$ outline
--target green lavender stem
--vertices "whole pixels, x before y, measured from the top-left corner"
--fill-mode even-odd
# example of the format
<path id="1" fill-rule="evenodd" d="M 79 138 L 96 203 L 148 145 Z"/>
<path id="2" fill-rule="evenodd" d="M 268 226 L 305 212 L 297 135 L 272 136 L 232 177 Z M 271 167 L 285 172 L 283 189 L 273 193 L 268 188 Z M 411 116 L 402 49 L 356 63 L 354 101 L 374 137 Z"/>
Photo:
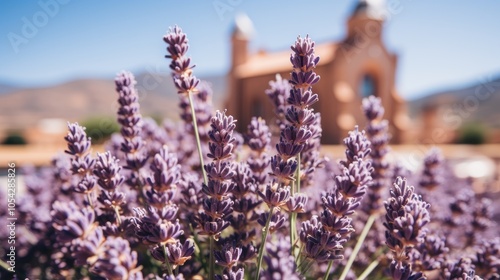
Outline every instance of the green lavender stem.
<path id="1" fill-rule="evenodd" d="M 301 176 L 300 172 L 301 168 L 301 155 L 302 154 L 298 153 L 297 158 L 297 166 L 296 183 L 297 181 L 296 187 L 297 185 L 297 191 L 295 192 L 299 193 L 301 188 Z"/>
<path id="2" fill-rule="evenodd" d="M 201 245 L 199 240 L 198 235 L 194 230 L 191 224 L 190 225 L 189 224 L 190 230 L 193 234 L 193 239 L 196 246 L 197 250 L 195 250 L 195 258 L 199 261 L 201 265 L 205 270 L 206 272 L 206 264 L 205 260 L 202 256 L 202 250 Z"/>
<path id="3" fill-rule="evenodd" d="M 273 215 L 274 207 L 270 207 L 270 212 L 264 229 L 260 247 L 259 251 L 258 260 L 256 278 L 254 279 L 258 280 L 260 275 L 260 271 L 262 263 L 262 260 L 264 255 L 265 245 L 267 237 L 269 231 L 269 227 L 272 216 Z"/>
<path id="4" fill-rule="evenodd" d="M 366 278 L 378 265 L 380 261 L 377 259 L 376 259 L 371 263 L 369 265 L 357 279 L 360 280 L 362 280 Z"/>
<path id="5" fill-rule="evenodd" d="M 294 257 L 296 252 L 295 248 L 296 236 L 297 236 L 296 227 L 297 213 L 290 213 L 290 233 L 291 253 Z M 301 180 L 300 176 L 301 158 L 300 152 L 297 156 L 297 162 L 296 179 L 296 183 L 292 188 L 292 195 L 297 192 L 297 193 L 300 192 L 300 184 Z M 293 190 L 296 188 L 296 191 Z"/>
<path id="6" fill-rule="evenodd" d="M 291 249 L 291 253 L 294 257 L 296 256 L 297 242 L 297 231 L 296 227 L 297 213 L 290 213 L 290 239 Z"/>
<path id="7" fill-rule="evenodd" d="M 378 215 L 371 215 L 368 219 L 355 246 L 341 275 L 339 279 L 340 280 L 344 280 L 346 277 L 364 241 L 367 235 L 377 216 Z"/>
<path id="8" fill-rule="evenodd" d="M 113 206 L 114 211 L 117 219 L 118 225 L 120 225 L 122 221 L 121 222 L 121 217 L 119 211 L 119 207 L 117 206 Z"/>
<path id="9" fill-rule="evenodd" d="M 212 280 L 214 279 L 214 240 L 213 236 L 210 236 L 209 239 L 209 248 L 210 252 L 209 257 L 209 279 Z"/>
<path id="10" fill-rule="evenodd" d="M 200 139 L 199 135 L 198 128 L 194 106 L 194 104 L 191 91 L 188 91 L 188 96 L 191 112 L 192 122 L 196 140 L 199 157 L 204 181 L 205 184 L 208 184 L 208 180 L 206 172 L 204 168 L 203 152 L 202 152 Z"/>
<path id="11" fill-rule="evenodd" d="M 162 244 L 163 252 L 164 252 L 165 262 L 169 275 L 173 275 L 172 267 L 171 267 L 169 262 L 168 261 L 166 245 L 164 244 Z"/>
<path id="12" fill-rule="evenodd" d="M 5 270 L 10 271 L 11 266 L 2 260 L 0 258 L 0 267 L 4 268 Z"/>
<path id="13" fill-rule="evenodd" d="M 323 278 L 323 280 L 327 280 L 329 276 L 330 272 L 331 269 L 333 264 L 333 260 L 330 260 L 328 265 L 327 269 Z"/>
<path id="14" fill-rule="evenodd" d="M 91 195 L 92 192 L 88 192 L 86 195 L 88 201 L 90 206 L 91 206 L 91 208 L 95 210 L 92 200 Z"/>

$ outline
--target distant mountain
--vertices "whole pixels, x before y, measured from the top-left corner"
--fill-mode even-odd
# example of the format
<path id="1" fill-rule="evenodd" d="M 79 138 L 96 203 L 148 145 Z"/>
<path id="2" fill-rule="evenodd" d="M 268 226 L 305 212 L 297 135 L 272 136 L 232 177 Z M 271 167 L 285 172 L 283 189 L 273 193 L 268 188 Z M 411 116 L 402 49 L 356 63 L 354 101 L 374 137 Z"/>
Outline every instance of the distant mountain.
<path id="1" fill-rule="evenodd" d="M 465 87 L 437 92 L 416 100 L 408 101 L 409 113 L 411 118 L 415 118 L 421 115 L 426 107 L 434 106 L 444 108 L 447 110 L 444 114 L 444 116 L 461 118 L 461 123 L 480 123 L 486 127 L 500 129 L 500 76 L 495 78 Z"/>
<path id="2" fill-rule="evenodd" d="M 83 79 L 43 88 L 16 89 L 8 93 L 0 95 L 0 131 L 13 130 L 19 130 L 36 125 L 41 119 L 50 118 L 58 118 L 70 121 L 81 121 L 93 116 L 114 116 L 117 110 L 117 96 L 113 80 L 93 79 Z M 146 116 L 167 117 L 177 119 L 179 114 L 177 93 L 173 85 L 171 77 L 147 73 L 142 73 L 136 76 L 140 99 L 141 113 Z M 201 78 L 212 84 L 214 92 L 214 103 L 221 104 L 226 86 L 224 75 Z"/>
<path id="3" fill-rule="evenodd" d="M 176 97 L 175 101 L 177 102 L 177 92 L 174 86 L 171 76 L 146 72 L 144 72 L 136 76 L 137 86 L 139 93 L 144 92 L 148 94 L 163 96 L 165 95 L 171 98 Z M 202 81 L 206 81 L 210 84 L 213 91 L 214 104 L 222 104 L 223 99 L 226 88 L 226 75 L 214 75 L 212 76 L 199 77 Z"/>
<path id="4" fill-rule="evenodd" d="M 82 121 L 93 116 L 115 116 L 117 108 L 117 97 L 113 80 L 95 79 L 80 79 L 57 85 L 43 88 L 16 88 L 0 82 L 0 131 L 23 129 L 36 125 L 41 119 L 52 118 L 58 118 L 70 121 Z M 409 114 L 412 119 L 418 118 L 427 106 L 438 106 L 447 108 L 456 116 L 463 116 L 462 123 L 473 122 L 481 123 L 491 128 L 500 128 L 500 76 L 489 81 L 461 88 L 437 92 L 419 99 L 408 101 Z M 165 117 L 177 119 L 179 114 L 177 93 L 170 76 L 144 72 L 136 75 L 140 97 L 141 113 L 146 116 Z M 222 109 L 227 84 L 225 75 L 214 75 L 200 78 L 211 84 L 214 94 L 213 103 L 217 109 Z"/>
<path id="5" fill-rule="evenodd" d="M 3 94 L 9 93 L 16 90 L 17 88 L 18 87 L 5 83 L 4 83 L 0 81 L 0 95 Z"/>

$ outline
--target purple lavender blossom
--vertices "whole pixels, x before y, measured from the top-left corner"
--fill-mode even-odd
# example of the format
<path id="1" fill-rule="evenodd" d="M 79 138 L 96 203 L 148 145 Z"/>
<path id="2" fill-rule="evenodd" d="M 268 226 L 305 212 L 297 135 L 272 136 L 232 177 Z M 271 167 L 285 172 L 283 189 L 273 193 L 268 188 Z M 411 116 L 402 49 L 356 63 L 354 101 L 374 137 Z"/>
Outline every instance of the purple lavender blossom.
<path id="1" fill-rule="evenodd" d="M 441 277 L 445 279 L 454 279 L 475 280 L 480 280 L 483 279 L 475 275 L 474 265 L 472 263 L 471 259 L 462 257 L 457 261 L 448 261 L 446 265 L 441 268 Z"/>
<path id="2" fill-rule="evenodd" d="M 393 253 L 393 261 L 390 267 L 390 276 L 394 279 L 421 279 L 421 274 L 413 274 L 412 265 L 408 260 L 410 250 L 423 242 L 427 231 L 424 226 L 430 221 L 428 209 L 430 205 L 422 200 L 419 196 L 414 193 L 414 187 L 407 184 L 406 179 L 398 178 L 390 192 L 390 198 L 384 203 L 387 213 L 384 225 L 387 229 L 386 233 L 387 245 Z"/>
<path id="3" fill-rule="evenodd" d="M 280 207 L 286 204 L 290 196 L 290 188 L 289 186 L 283 187 L 278 187 L 276 183 L 272 185 L 268 184 L 265 189 L 264 192 L 258 192 L 259 195 L 263 200 L 270 208 L 273 207 Z"/>
<path id="4" fill-rule="evenodd" d="M 270 222 L 269 229 L 270 233 L 273 233 L 286 226 L 286 217 L 278 212 L 274 212 L 272 215 Z M 269 212 L 263 212 L 258 215 L 257 222 L 263 227 L 264 227 L 269 216 Z"/>
<path id="5" fill-rule="evenodd" d="M 439 168 L 443 161 L 442 155 L 439 149 L 433 147 L 424 158 L 424 168 L 422 176 L 419 185 L 424 189 L 432 191 L 442 183 L 440 175 L 439 177 L 440 168 Z"/>
<path id="6" fill-rule="evenodd" d="M 388 144 L 391 136 L 388 133 L 389 126 L 387 120 L 383 120 L 384 109 L 380 98 L 371 96 L 362 100 L 362 105 L 365 116 L 368 121 L 368 124 L 366 128 L 367 137 L 370 141 L 371 145 L 371 149 L 370 156 L 372 160 L 373 172 L 372 174 L 373 182 L 368 189 L 367 201 L 364 205 L 365 211 L 370 214 L 379 212 L 383 205 L 382 202 L 382 189 L 389 184 L 389 173 L 388 175 L 389 164 L 385 158 L 385 157 L 390 151 Z"/>
<path id="7" fill-rule="evenodd" d="M 93 263 L 98 256 L 102 250 L 103 245 L 106 240 L 102 227 L 97 227 L 92 231 L 83 239 L 77 239 L 73 240 L 72 251 L 71 255 L 75 260 L 75 265 L 87 265 L 87 263 Z"/>
<path id="8" fill-rule="evenodd" d="M 68 127 L 69 131 L 67 135 L 63 138 L 68 142 L 68 148 L 65 152 L 71 155 L 75 155 L 84 156 L 89 153 L 90 149 L 91 143 L 90 137 L 86 137 L 85 128 L 81 126 L 76 123 L 68 123 Z"/>
<path id="9" fill-rule="evenodd" d="M 154 119 L 150 118 L 144 118 L 142 125 L 142 133 L 141 133 L 143 140 L 148 144 L 145 145 L 146 153 L 148 157 L 152 157 L 166 145 L 168 146 L 171 140 L 167 134 L 167 131 L 158 125 Z"/>
<path id="10" fill-rule="evenodd" d="M 108 237 L 103 246 L 103 250 L 102 255 L 99 256 L 97 260 L 92 266 L 91 271 L 100 276 L 110 279 L 122 280 L 123 279 L 140 280 L 144 279 L 141 272 L 142 267 L 138 265 L 137 253 L 131 249 L 128 241 L 121 238 Z"/>
<path id="11" fill-rule="evenodd" d="M 192 241 L 188 239 L 183 244 L 179 241 L 172 243 L 167 243 L 164 252 L 164 250 L 161 244 L 157 244 L 150 249 L 151 254 L 157 261 L 165 262 L 166 259 L 175 270 L 178 266 L 182 266 L 189 260 L 190 260 L 195 250 L 194 245 Z M 166 250 L 167 258 L 165 258 L 165 252 Z"/>
<path id="12" fill-rule="evenodd" d="M 444 236 L 440 236 L 433 234 L 427 234 L 424 241 L 417 246 L 416 249 L 411 251 L 410 258 L 414 261 L 415 265 L 415 269 L 422 271 L 429 271 L 439 269 L 445 264 L 445 259 L 446 255 L 449 251 L 449 249 L 446 245 L 446 239 Z"/>
<path id="13" fill-rule="evenodd" d="M 95 177 L 91 175 L 91 171 L 95 163 L 95 162 L 90 153 L 91 141 L 85 132 L 85 128 L 75 123 L 68 123 L 68 133 L 65 139 L 68 145 L 68 149 L 64 152 L 73 156 L 71 160 L 71 170 L 79 182 L 72 186 L 73 191 L 78 193 L 87 194 L 87 203 L 91 205 L 93 201 L 92 193 L 96 182 Z"/>
<path id="14" fill-rule="evenodd" d="M 472 259 L 472 263 L 475 267 L 476 272 L 481 275 L 486 279 L 494 279 L 500 277 L 500 238 L 498 237 L 491 240 L 486 240 L 481 243 L 476 249 L 475 255 Z"/>
<path id="15" fill-rule="evenodd" d="M 146 179 L 149 185 L 158 192 L 174 192 L 176 188 L 176 185 L 180 179 L 180 171 L 181 167 L 178 163 L 176 155 L 173 153 L 169 153 L 168 147 L 164 146 L 159 151 L 154 157 L 150 167 L 152 174 Z M 173 196 L 173 194 L 169 194 L 169 198 Z"/>
<path id="16" fill-rule="evenodd" d="M 201 235 L 206 235 L 213 236 L 218 239 L 220 235 L 223 230 L 230 226 L 230 222 L 222 218 L 214 218 L 204 212 L 201 212 L 196 219 L 199 224 L 201 225 L 200 232 Z"/>
<path id="17" fill-rule="evenodd" d="M 276 155 L 271 158 L 271 167 L 272 173 L 269 175 L 276 177 L 277 181 L 286 185 L 295 180 L 293 177 L 297 168 L 297 161 L 291 158 L 286 160 L 282 159 L 279 155 Z"/>
<path id="18" fill-rule="evenodd" d="M 307 35 L 304 39 L 299 36 L 296 41 L 294 45 L 290 46 L 293 52 L 290 58 L 292 64 L 294 69 L 290 83 L 296 88 L 310 88 L 311 86 L 319 81 L 320 77 L 313 71 L 319 61 L 319 57 L 315 56 L 314 51 L 315 43 Z M 304 98 L 302 97 L 297 99 L 300 100 Z M 313 97 L 312 100 L 317 99 Z"/>
<path id="19" fill-rule="evenodd" d="M 169 54 L 165 57 L 171 59 L 170 67 L 173 73 L 174 84 L 178 90 L 179 94 L 187 95 L 189 93 L 198 92 L 197 87 L 200 81 L 192 73 L 192 69 L 195 65 L 191 65 L 191 59 L 185 55 L 189 47 L 187 36 L 178 26 L 169 29 L 168 33 L 163 38 L 164 42 L 167 43 L 167 50 Z"/>
<path id="20" fill-rule="evenodd" d="M 124 177 L 120 173 L 122 167 L 118 164 L 118 160 L 114 157 L 108 152 L 102 154 L 98 154 L 98 158 L 96 162 L 96 166 L 94 170 L 94 175 L 98 178 L 97 183 L 102 189 L 98 199 L 102 204 L 111 209 L 115 209 L 119 212 L 120 207 L 125 203 L 125 193 L 119 191 L 119 186 L 124 182 Z M 121 218 L 117 217 L 118 221 Z"/>
<path id="21" fill-rule="evenodd" d="M 276 122 L 279 128 L 284 127 L 285 121 L 285 116 L 287 108 L 288 108 L 287 101 L 291 86 L 288 81 L 283 79 L 278 73 L 275 80 L 269 82 L 270 88 L 265 91 L 266 94 L 270 99 L 274 106 L 275 114 L 277 118 Z"/>
<path id="22" fill-rule="evenodd" d="M 118 164 L 118 160 L 114 157 L 108 152 L 102 154 L 98 154 L 98 158 L 94 172 L 98 179 L 97 182 L 99 186 L 105 190 L 110 191 L 114 190 L 121 185 L 124 180 L 123 176 L 120 173 L 122 167 Z"/>
<path id="23" fill-rule="evenodd" d="M 366 136 L 365 131 L 359 131 L 358 126 L 355 126 L 355 130 L 349 132 L 348 136 L 344 140 L 344 144 L 347 148 L 345 152 L 346 160 L 341 162 L 345 167 L 349 167 L 349 165 L 358 159 L 358 160 L 367 158 L 371 151 L 370 147 L 371 143 Z"/>
<path id="24" fill-rule="evenodd" d="M 194 66 L 190 66 L 190 58 L 186 57 L 185 56 L 189 48 L 188 40 L 186 35 L 179 26 L 175 26 L 169 29 L 168 33 L 163 38 L 164 42 L 167 43 L 167 50 L 169 54 L 164 57 L 172 59 L 170 67 L 177 75 L 181 75 L 191 70 Z"/>
<path id="25" fill-rule="evenodd" d="M 53 217 L 53 227 L 55 228 L 58 241 L 63 243 L 70 242 L 74 239 L 86 236 L 88 232 L 90 232 L 94 226 L 95 216 L 95 212 L 91 209 L 87 207 L 80 210 L 78 206 L 73 202 L 67 203 L 63 203 L 56 201 L 53 205 L 53 210 L 50 212 Z"/>
<path id="26" fill-rule="evenodd" d="M 282 279 L 297 280 L 303 278 L 298 274 L 296 265 L 293 256 L 290 255 L 290 240 L 288 236 L 279 235 L 275 242 L 270 242 L 266 243 L 266 249 L 267 255 L 263 258 L 267 266 L 267 269 L 261 272 L 261 279 L 271 280 L 272 279 Z"/>
<path id="27" fill-rule="evenodd" d="M 182 230 L 178 220 L 174 220 L 177 213 L 177 207 L 173 205 L 171 206 L 165 207 L 159 210 L 151 206 L 146 209 L 135 208 L 136 216 L 132 221 L 135 227 L 135 231 L 136 235 L 142 243 L 150 245 L 161 244 L 175 243 L 178 238 L 183 234 L 183 230 Z"/>
<path id="28" fill-rule="evenodd" d="M 236 120 L 234 120 L 232 116 L 226 116 L 225 112 L 217 111 L 211 122 L 211 129 L 208 134 L 210 139 L 209 146 L 209 152 L 208 157 L 213 159 L 217 161 L 220 160 L 226 159 L 230 157 L 234 146 L 235 139 L 232 134 L 236 126 Z"/>
<path id="29" fill-rule="evenodd" d="M 242 249 L 238 247 L 234 247 L 229 245 L 225 245 L 222 249 L 221 251 L 216 251 L 214 255 L 215 255 L 215 263 L 221 266 L 230 270 L 232 267 L 237 265 L 242 252 Z"/>
<path id="30" fill-rule="evenodd" d="M 240 269 L 224 269 L 223 274 L 221 275 L 215 275 L 215 279 L 218 280 L 243 280 L 244 278 L 244 269 L 242 268 L 238 268 Z"/>
<path id="31" fill-rule="evenodd" d="M 250 122 L 247 128 L 247 133 L 245 136 L 245 141 L 250 149 L 253 150 L 247 160 L 248 165 L 252 172 L 253 178 L 256 184 L 261 185 L 265 184 L 267 180 L 267 170 L 270 163 L 269 157 L 266 152 L 268 148 L 271 141 L 271 133 L 264 119 L 254 117 Z"/>
<path id="32" fill-rule="evenodd" d="M 349 133 L 348 137 L 343 140 L 346 146 L 346 160 L 341 162 L 342 173 L 334 178 L 335 185 L 332 190 L 322 195 L 323 206 L 324 208 L 320 217 L 313 216 L 313 222 L 303 222 L 299 236 L 304 245 L 305 257 L 319 263 L 343 258 L 341 251 L 354 229 L 352 225 L 352 218 L 349 218 L 359 206 L 367 187 L 372 182 L 371 173 L 372 169 L 371 164 L 366 158 L 369 152 L 370 143 L 366 138 L 364 132 L 359 132 L 356 127 L 356 130 Z"/>
<path id="33" fill-rule="evenodd" d="M 250 193 L 255 193 L 257 187 L 253 173 L 249 165 L 244 162 L 240 162 L 234 170 L 235 172 L 233 176 L 234 187 L 232 191 L 235 197 L 240 199 L 245 197 L 249 197 L 246 195 Z"/>
<path id="34" fill-rule="evenodd" d="M 295 213 L 304 213 L 307 202 L 308 197 L 305 194 L 301 193 L 296 193 L 287 200 L 286 203 L 285 207 L 288 212 Z"/>
<path id="35" fill-rule="evenodd" d="M 121 145 L 121 151 L 125 154 L 127 166 L 127 168 L 136 171 L 143 167 L 147 159 L 147 152 L 144 148 L 145 144 L 141 136 L 143 122 L 142 117 L 139 111 L 140 107 L 138 101 L 139 97 L 135 87 L 136 81 L 132 73 L 124 71 L 119 73 L 115 79 L 116 90 L 119 96 L 118 100 L 119 106 L 118 113 L 118 121 L 121 126 L 121 133 L 123 137 L 123 141 Z"/>
<path id="36" fill-rule="evenodd" d="M 264 119 L 260 118 L 253 117 L 249 125 L 248 126 L 247 133 L 245 137 L 245 141 L 251 150 L 255 151 L 258 154 L 262 154 L 266 149 L 269 146 L 271 138 L 271 134 L 267 125 Z"/>
<path id="37" fill-rule="evenodd" d="M 201 227 L 201 234 L 214 235 L 217 239 L 220 234 L 229 224 L 228 219 L 232 210 L 233 201 L 228 197 L 234 186 L 232 179 L 236 174 L 234 170 L 235 165 L 229 161 L 232 155 L 235 139 L 233 136 L 233 132 L 236 126 L 236 122 L 232 116 L 226 116 L 225 112 L 217 111 L 211 122 L 211 129 L 208 134 L 210 140 L 208 157 L 214 160 L 204 167 L 206 171 L 208 179 L 208 184 L 203 184 L 202 191 L 209 196 L 203 200 L 204 207 L 197 220 Z"/>

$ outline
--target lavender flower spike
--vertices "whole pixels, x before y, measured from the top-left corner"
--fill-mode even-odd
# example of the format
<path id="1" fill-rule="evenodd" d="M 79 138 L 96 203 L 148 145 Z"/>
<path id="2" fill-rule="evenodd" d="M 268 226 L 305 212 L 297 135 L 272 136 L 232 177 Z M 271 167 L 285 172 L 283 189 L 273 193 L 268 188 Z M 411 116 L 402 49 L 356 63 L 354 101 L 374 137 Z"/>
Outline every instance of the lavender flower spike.
<path id="1" fill-rule="evenodd" d="M 235 143 L 235 139 L 232 135 L 234 130 L 236 126 L 236 120 L 231 116 L 226 116 L 225 112 L 217 111 L 211 122 L 211 129 L 208 134 L 211 142 L 209 144 L 209 152 L 208 157 L 216 160 L 220 160 L 228 158 L 232 155 L 232 151 Z"/>
<path id="2" fill-rule="evenodd" d="M 140 107 L 138 101 L 139 97 L 135 87 L 136 81 L 132 73 L 124 71 L 119 73 L 115 79 L 116 90 L 119 96 L 118 100 L 119 106 L 118 113 L 118 121 L 121 126 L 121 133 L 123 137 L 123 141 L 121 144 L 121 151 L 124 152 L 126 159 L 126 167 L 136 172 L 146 164 L 147 156 L 144 148 L 145 144 L 141 137 L 142 125 L 142 117 L 139 111 Z M 142 185 L 142 181 L 138 183 Z"/>
<path id="3" fill-rule="evenodd" d="M 422 200 L 421 197 L 414 193 L 414 187 L 407 184 L 406 179 L 398 178 L 390 192 L 390 198 L 384 203 L 387 212 L 385 226 L 387 230 L 386 233 L 386 244 L 393 253 L 393 260 L 390 266 L 390 274 L 393 279 L 420 279 L 419 273 L 412 272 L 412 265 L 409 259 L 409 252 L 415 247 L 423 242 L 427 231 L 424 226 L 430 221 L 428 209 L 430 205 Z"/>
<path id="4" fill-rule="evenodd" d="M 134 280 L 142 280 L 143 278 L 141 271 L 142 267 L 137 265 L 137 253 L 131 249 L 128 241 L 119 237 L 117 238 L 109 236 L 103 246 L 103 253 L 92 267 L 91 271 L 100 276 L 110 279 L 123 280 L 127 279 Z"/>
<path id="5" fill-rule="evenodd" d="M 71 162 L 71 172 L 78 177 L 79 181 L 76 185 L 73 186 L 73 190 L 78 193 L 83 193 L 87 195 L 87 201 L 89 205 L 93 205 L 93 199 L 92 194 L 95 184 L 95 178 L 91 175 L 95 161 L 92 157 L 90 152 L 91 150 L 91 141 L 89 136 L 88 138 L 85 132 L 85 128 L 76 123 L 68 123 L 68 128 L 69 130 L 67 136 L 63 139 L 67 140 L 68 148 L 65 152 L 73 156 Z"/>
<path id="6" fill-rule="evenodd" d="M 313 70 L 318 63 L 320 58 L 314 55 L 314 49 L 315 43 L 307 35 L 304 39 L 299 36 L 296 41 L 294 45 L 290 46 L 293 52 L 290 58 L 292 64 L 294 69 L 290 83 L 296 88 L 308 88 L 319 81 L 320 76 L 316 74 Z"/>
<path id="7" fill-rule="evenodd" d="M 87 154 L 90 150 L 91 143 L 90 139 L 85 132 L 85 128 L 81 126 L 77 123 L 69 123 L 68 121 L 68 126 L 69 132 L 64 138 L 68 143 L 68 148 L 65 152 L 71 155 L 78 155 L 83 156 Z"/>

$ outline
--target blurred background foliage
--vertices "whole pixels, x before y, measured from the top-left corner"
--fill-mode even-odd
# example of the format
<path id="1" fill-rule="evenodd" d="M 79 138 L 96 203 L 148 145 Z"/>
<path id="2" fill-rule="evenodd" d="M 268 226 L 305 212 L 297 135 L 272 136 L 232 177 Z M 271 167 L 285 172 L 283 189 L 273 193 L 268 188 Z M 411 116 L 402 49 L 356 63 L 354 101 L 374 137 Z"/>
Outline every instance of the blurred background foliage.
<path id="1" fill-rule="evenodd" d="M 479 123 L 467 123 L 461 127 L 458 131 L 457 136 L 456 143 L 461 144 L 468 144 L 477 145 L 484 144 L 487 140 L 487 128 L 483 125 Z"/>
<path id="2" fill-rule="evenodd" d="M 119 132 L 120 128 L 119 124 L 114 117 L 106 116 L 96 116 L 89 118 L 82 121 L 81 125 L 86 128 L 86 132 L 89 137 L 91 137 L 93 144 L 103 144 L 106 140 L 110 139 L 111 135 L 116 132 Z"/>
<path id="3" fill-rule="evenodd" d="M 12 132 L 8 132 L 1 142 L 2 145 L 25 145 L 28 143 L 27 142 L 23 135 L 19 132 L 15 131 L 10 131 Z"/>

